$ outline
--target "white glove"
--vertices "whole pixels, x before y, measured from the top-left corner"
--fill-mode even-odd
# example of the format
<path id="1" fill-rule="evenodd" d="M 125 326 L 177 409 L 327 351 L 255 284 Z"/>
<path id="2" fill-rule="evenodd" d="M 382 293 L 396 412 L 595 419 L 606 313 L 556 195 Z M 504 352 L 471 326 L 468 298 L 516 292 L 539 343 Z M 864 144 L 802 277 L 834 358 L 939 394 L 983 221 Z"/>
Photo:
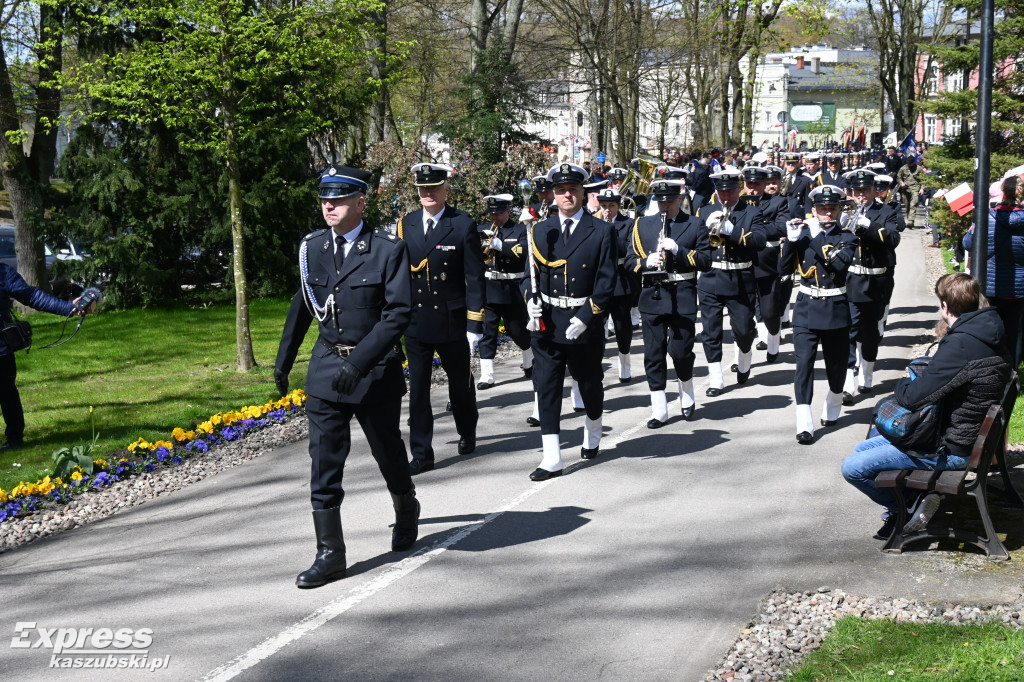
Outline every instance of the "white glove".
<path id="1" fill-rule="evenodd" d="M 674 255 L 678 255 L 678 246 L 676 242 L 671 238 L 665 237 L 660 240 L 659 245 L 659 250 L 664 249 L 670 251 Z"/>
<path id="2" fill-rule="evenodd" d="M 866 227 L 864 228 L 870 227 L 871 221 L 867 216 L 861 216 L 856 220 L 855 225 L 858 227 Z"/>
<path id="3" fill-rule="evenodd" d="M 659 252 L 655 252 L 648 255 L 646 262 L 646 266 L 650 269 L 656 269 L 660 267 L 661 263 L 661 255 Z"/>
<path id="4" fill-rule="evenodd" d="M 481 333 L 467 332 L 466 337 L 469 344 L 471 354 L 476 345 L 482 340 L 483 336 Z"/>
<path id="5" fill-rule="evenodd" d="M 543 311 L 542 305 L 539 299 L 532 298 L 527 301 L 527 308 L 528 316 L 535 319 L 539 319 L 542 315 Z"/>
<path id="6" fill-rule="evenodd" d="M 533 221 L 534 219 L 533 214 L 528 206 L 524 207 L 519 217 L 519 222 L 522 223 Z"/>
<path id="7" fill-rule="evenodd" d="M 729 236 L 733 233 L 734 226 L 730 219 L 722 222 L 720 231 L 722 235 Z"/>
<path id="8" fill-rule="evenodd" d="M 501 250 L 503 243 L 501 239 L 497 237 L 493 237 L 490 243 L 490 247 L 492 250 L 499 251 Z"/>
<path id="9" fill-rule="evenodd" d="M 568 340 L 573 340 L 581 336 L 588 326 L 576 317 L 571 317 L 569 326 L 564 334 Z"/>
<path id="10" fill-rule="evenodd" d="M 810 218 L 806 220 L 806 224 L 809 230 L 809 234 L 812 239 L 819 234 L 822 230 L 820 220 L 816 218 Z"/>
<path id="11" fill-rule="evenodd" d="M 805 226 L 804 220 L 797 218 L 796 219 L 792 219 L 786 223 L 787 229 L 787 240 L 793 242 L 799 240 Z"/>

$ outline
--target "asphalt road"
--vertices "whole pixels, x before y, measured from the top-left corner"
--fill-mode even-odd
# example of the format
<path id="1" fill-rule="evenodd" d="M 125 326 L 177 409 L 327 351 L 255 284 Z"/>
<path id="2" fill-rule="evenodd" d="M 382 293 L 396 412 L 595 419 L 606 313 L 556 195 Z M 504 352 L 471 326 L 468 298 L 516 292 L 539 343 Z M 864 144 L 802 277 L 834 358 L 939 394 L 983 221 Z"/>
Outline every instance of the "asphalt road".
<path id="1" fill-rule="evenodd" d="M 768 592 L 776 588 L 803 590 L 826 585 L 862 595 L 895 595 L 936 600 L 1003 600 L 1002 586 L 996 576 L 937 573 L 922 553 L 884 556 L 871 536 L 879 524 L 879 510 L 842 481 L 838 464 L 863 435 L 875 397 L 858 400 L 833 428 L 819 431 L 811 447 L 795 443 L 791 345 L 785 337 L 780 363 L 768 366 L 758 351 L 750 383 L 705 399 L 706 372 L 698 349 L 698 419 L 685 423 L 673 403 L 673 421 L 658 431 L 645 429 L 650 403 L 636 334 L 633 383 L 620 385 L 608 360 L 603 452 L 589 463 L 578 459 L 583 419 L 566 406 L 562 436 L 568 475 L 539 485 L 527 480 L 540 458 L 540 432 L 525 425 L 532 395 L 515 361 L 498 366 L 498 387 L 478 394 L 481 411 L 478 452 L 462 458 L 455 453 L 457 438 L 443 391 L 435 393 L 437 469 L 415 479 L 424 510 L 415 554 L 389 553 L 391 502 L 358 429 L 347 472 L 343 519 L 350 577 L 318 590 L 297 590 L 293 580 L 314 558 L 314 539 L 309 510 L 306 442 L 296 443 L 112 518 L 0 555 L 0 601 L 7 635 L 30 648 L 0 645 L 0 676 L 20 680 L 136 680 L 142 670 L 55 670 L 48 666 L 74 654 L 55 655 L 49 643 L 73 639 L 74 633 L 40 634 L 31 628 L 129 628 L 140 648 L 151 629 L 147 665 L 158 659 L 167 668 L 146 674 L 146 679 L 333 680 L 698 680 L 722 656 Z M 925 280 L 919 231 L 905 233 L 890 321 L 875 373 L 882 394 L 902 375 L 910 350 L 935 322 L 936 307 Z M 820 367 L 813 410 L 817 416 L 826 388 Z"/>

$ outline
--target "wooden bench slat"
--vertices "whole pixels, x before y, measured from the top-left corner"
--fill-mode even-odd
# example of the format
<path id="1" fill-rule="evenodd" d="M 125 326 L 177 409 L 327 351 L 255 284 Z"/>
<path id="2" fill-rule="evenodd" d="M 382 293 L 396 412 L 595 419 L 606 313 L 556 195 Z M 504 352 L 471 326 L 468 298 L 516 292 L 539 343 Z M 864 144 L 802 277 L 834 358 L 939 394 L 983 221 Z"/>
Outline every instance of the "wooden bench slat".
<path id="1" fill-rule="evenodd" d="M 934 491 L 939 493 L 956 495 L 963 493 L 965 479 L 968 472 L 964 470 L 942 471 L 934 484 Z"/>
<path id="2" fill-rule="evenodd" d="M 938 476 L 939 472 L 930 470 L 914 470 L 907 477 L 905 483 L 907 487 L 920 490 L 930 490 Z"/>
<path id="3" fill-rule="evenodd" d="M 892 488 L 901 486 L 905 478 L 911 470 L 889 470 L 883 471 L 876 475 L 875 480 L 876 487 L 883 488 Z"/>

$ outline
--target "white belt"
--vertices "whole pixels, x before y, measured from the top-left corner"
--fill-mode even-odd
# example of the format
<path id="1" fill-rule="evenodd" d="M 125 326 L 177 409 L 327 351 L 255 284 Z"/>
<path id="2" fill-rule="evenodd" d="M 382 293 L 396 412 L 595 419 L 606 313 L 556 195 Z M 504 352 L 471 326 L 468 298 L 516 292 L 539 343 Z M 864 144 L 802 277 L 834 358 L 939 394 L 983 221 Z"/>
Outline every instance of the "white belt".
<path id="1" fill-rule="evenodd" d="M 779 248 L 780 248 L 781 245 L 781 241 L 767 241 L 766 243 L 766 247 Z"/>
<path id="2" fill-rule="evenodd" d="M 586 302 L 587 298 L 575 298 L 563 296 L 558 296 L 554 297 L 543 293 L 539 294 L 543 301 L 557 308 L 567 309 L 580 307 Z"/>
<path id="3" fill-rule="evenodd" d="M 807 294 L 814 298 L 824 298 L 842 295 L 846 293 L 846 288 L 845 286 L 837 288 L 823 288 L 801 284 L 799 287 L 799 291 Z"/>
<path id="4" fill-rule="evenodd" d="M 717 269 L 728 270 L 738 270 L 747 269 L 752 267 L 752 261 L 742 262 L 716 261 L 712 263 L 712 267 Z"/>
<path id="5" fill-rule="evenodd" d="M 485 271 L 485 279 L 496 280 L 509 280 L 518 279 L 522 277 L 521 273 L 512 273 L 496 271 Z"/>
<path id="6" fill-rule="evenodd" d="M 887 272 L 887 267 L 869 268 L 859 265 L 850 265 L 848 271 L 850 273 L 860 275 L 881 275 Z"/>

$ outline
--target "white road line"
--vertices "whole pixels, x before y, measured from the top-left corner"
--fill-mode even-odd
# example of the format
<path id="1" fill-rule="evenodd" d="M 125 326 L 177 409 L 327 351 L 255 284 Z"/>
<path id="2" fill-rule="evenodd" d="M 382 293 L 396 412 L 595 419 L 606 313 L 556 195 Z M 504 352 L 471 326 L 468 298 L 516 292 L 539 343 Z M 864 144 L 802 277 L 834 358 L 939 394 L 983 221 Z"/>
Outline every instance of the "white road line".
<path id="1" fill-rule="evenodd" d="M 505 513 L 517 507 L 555 481 L 553 479 L 532 486 L 477 522 L 465 526 L 447 538 L 439 541 L 428 549 L 422 549 L 383 571 L 380 575 L 352 590 L 348 595 L 335 599 L 279 633 L 267 639 L 228 663 L 213 670 L 202 678 L 202 682 L 221 682 L 229 680 L 273 655 L 289 644 L 298 640 L 419 568 L 451 547 Z M 617 446 L 645 426 L 646 421 L 641 421 L 612 439 L 612 445 Z M 566 467 L 566 474 L 582 466 L 586 462 L 578 462 Z"/>

